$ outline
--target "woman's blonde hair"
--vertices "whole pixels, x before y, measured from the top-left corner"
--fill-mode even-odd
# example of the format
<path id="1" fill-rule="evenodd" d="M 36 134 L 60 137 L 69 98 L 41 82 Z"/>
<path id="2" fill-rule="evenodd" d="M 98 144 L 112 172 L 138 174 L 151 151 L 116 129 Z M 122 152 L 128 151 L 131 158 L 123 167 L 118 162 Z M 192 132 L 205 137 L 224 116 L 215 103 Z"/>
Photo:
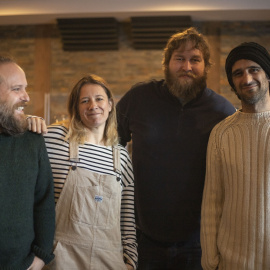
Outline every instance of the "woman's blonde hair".
<path id="1" fill-rule="evenodd" d="M 104 89 L 112 108 L 110 112 L 107 120 L 105 126 L 103 137 L 103 141 L 104 145 L 109 146 L 117 145 L 118 141 L 117 124 L 116 111 L 114 99 L 111 91 L 110 91 L 106 82 L 103 78 L 93 74 L 88 74 L 90 75 L 85 76 L 78 81 L 73 88 L 69 96 L 68 104 L 69 122 L 66 126 L 68 126 L 69 130 L 66 139 L 70 141 L 74 141 L 80 144 L 82 144 L 86 141 L 86 137 L 87 129 L 81 120 L 79 110 L 79 101 L 81 89 L 84 85 L 89 84 L 100 85 Z"/>

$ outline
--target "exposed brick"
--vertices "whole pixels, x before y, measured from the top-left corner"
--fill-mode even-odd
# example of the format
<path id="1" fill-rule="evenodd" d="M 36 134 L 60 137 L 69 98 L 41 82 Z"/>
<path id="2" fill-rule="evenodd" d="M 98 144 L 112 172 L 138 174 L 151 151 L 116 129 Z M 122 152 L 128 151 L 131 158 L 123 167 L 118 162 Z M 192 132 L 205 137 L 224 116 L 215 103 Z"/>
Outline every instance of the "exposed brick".
<path id="1" fill-rule="evenodd" d="M 107 80 L 117 100 L 133 85 L 138 82 L 148 80 L 154 78 L 159 79 L 163 77 L 162 64 L 162 50 L 136 50 L 132 48 L 132 43 L 130 37 L 129 23 L 122 23 L 119 32 L 119 50 L 113 51 L 93 51 L 71 52 L 63 51 L 61 41 L 60 34 L 55 24 L 51 38 L 51 53 L 52 57 L 51 68 L 51 86 L 50 92 L 51 102 L 51 122 L 66 115 L 66 104 L 68 95 L 74 84 L 83 76 L 88 73 L 94 73 L 102 77 Z M 212 68 L 220 69 L 220 78 L 214 78 L 219 81 L 220 89 L 213 89 L 227 98 L 237 107 L 241 105 L 234 93 L 230 90 L 224 69 L 225 60 L 230 50 L 234 47 L 245 41 L 254 41 L 260 43 L 270 51 L 270 21 L 264 22 L 218 22 L 220 29 L 216 29 L 217 22 L 196 22 L 194 24 L 201 32 L 207 23 L 207 33 L 202 33 L 206 35 L 209 33 L 219 35 L 220 47 L 220 59 L 213 59 L 217 64 Z M 26 73 L 29 85 L 28 90 L 32 100 L 29 105 L 28 109 L 28 113 L 32 114 L 32 110 L 31 102 L 39 102 L 35 98 L 35 92 L 39 89 L 34 89 L 35 45 L 35 26 L 28 25 L 18 26 L 0 26 L 0 54 L 7 53 L 13 56 L 24 69 Z M 215 31 L 210 31 L 211 24 L 215 27 Z"/>

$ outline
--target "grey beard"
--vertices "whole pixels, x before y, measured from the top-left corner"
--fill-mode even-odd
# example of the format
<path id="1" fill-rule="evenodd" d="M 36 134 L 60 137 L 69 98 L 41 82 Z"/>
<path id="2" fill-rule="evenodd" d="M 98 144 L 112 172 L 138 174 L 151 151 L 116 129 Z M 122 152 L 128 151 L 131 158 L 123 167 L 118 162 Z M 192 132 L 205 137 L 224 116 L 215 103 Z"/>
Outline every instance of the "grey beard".
<path id="1" fill-rule="evenodd" d="M 178 79 L 173 79 L 169 71 L 167 71 L 169 70 L 165 71 L 165 79 L 168 86 L 170 92 L 179 99 L 187 102 L 197 97 L 197 96 L 202 90 L 206 88 L 206 81 L 207 77 L 206 72 L 203 76 L 199 77 L 193 77 L 193 79 L 191 83 L 180 83 Z"/>
<path id="2" fill-rule="evenodd" d="M 25 116 L 22 116 L 19 120 L 19 118 L 14 117 L 14 108 L 12 109 L 8 108 L 6 105 L 1 102 L 0 105 L 0 132 L 11 136 L 23 134 L 27 129 L 28 125 Z M 18 105 L 15 106 L 18 107 Z"/>

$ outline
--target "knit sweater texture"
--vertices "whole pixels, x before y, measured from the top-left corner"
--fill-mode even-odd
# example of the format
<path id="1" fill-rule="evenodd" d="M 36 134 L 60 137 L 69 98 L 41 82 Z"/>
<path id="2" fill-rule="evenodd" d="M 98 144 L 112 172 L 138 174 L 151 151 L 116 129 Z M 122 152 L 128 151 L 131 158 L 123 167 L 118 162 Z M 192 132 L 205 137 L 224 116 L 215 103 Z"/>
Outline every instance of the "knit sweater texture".
<path id="1" fill-rule="evenodd" d="M 183 106 L 175 96 L 171 95 L 164 80 L 153 81 L 136 85 L 118 102 L 117 107 L 120 142 L 124 145 L 132 139 L 132 158 L 135 182 L 135 192 L 136 222 L 140 229 L 148 236 L 155 240 L 165 242 L 176 242 L 194 240 L 199 243 L 201 202 L 205 175 L 206 149 L 209 136 L 212 129 L 217 123 L 236 111 L 226 99 L 206 87 L 195 99 Z"/>
<path id="2" fill-rule="evenodd" d="M 220 123 L 213 129 L 209 141 L 207 156 L 207 166 L 206 179 L 203 198 L 202 211 L 201 243 L 202 247 L 202 265 L 205 270 L 217 269 L 222 270 L 263 270 L 270 269 L 270 161 L 270 112 L 256 113 L 243 113 L 239 111 Z"/>
<path id="3" fill-rule="evenodd" d="M 40 257 L 46 264 L 53 259 L 52 249 L 55 223 L 55 209 L 53 193 L 53 179 L 43 137 L 37 134 L 27 132 L 19 136 L 11 136 L 0 134 L 0 147 L 1 151 L 0 158 L 0 205 L 1 209 L 0 214 L 0 270 L 25 270 L 31 265 L 35 256 Z"/>

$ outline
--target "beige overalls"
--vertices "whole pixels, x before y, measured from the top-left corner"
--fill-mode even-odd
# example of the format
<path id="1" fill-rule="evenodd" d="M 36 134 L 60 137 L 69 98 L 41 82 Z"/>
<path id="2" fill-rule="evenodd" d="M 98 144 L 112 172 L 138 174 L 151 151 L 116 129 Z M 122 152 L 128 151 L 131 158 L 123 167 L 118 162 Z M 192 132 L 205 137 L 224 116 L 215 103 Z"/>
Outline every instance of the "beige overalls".
<path id="1" fill-rule="evenodd" d="M 116 176 L 99 174 L 77 167 L 78 157 L 78 145 L 74 144 L 70 144 L 70 160 L 73 162 L 56 206 L 56 225 L 54 259 L 49 265 L 49 269 L 64 270 L 72 269 L 73 270 L 125 270 L 127 269 L 123 260 L 123 252 L 121 239 L 120 222 L 121 194 L 121 186 L 119 182 L 120 178 L 116 180 Z M 120 149 L 117 147 L 113 147 L 114 169 L 119 178 L 121 172 L 120 163 Z"/>

